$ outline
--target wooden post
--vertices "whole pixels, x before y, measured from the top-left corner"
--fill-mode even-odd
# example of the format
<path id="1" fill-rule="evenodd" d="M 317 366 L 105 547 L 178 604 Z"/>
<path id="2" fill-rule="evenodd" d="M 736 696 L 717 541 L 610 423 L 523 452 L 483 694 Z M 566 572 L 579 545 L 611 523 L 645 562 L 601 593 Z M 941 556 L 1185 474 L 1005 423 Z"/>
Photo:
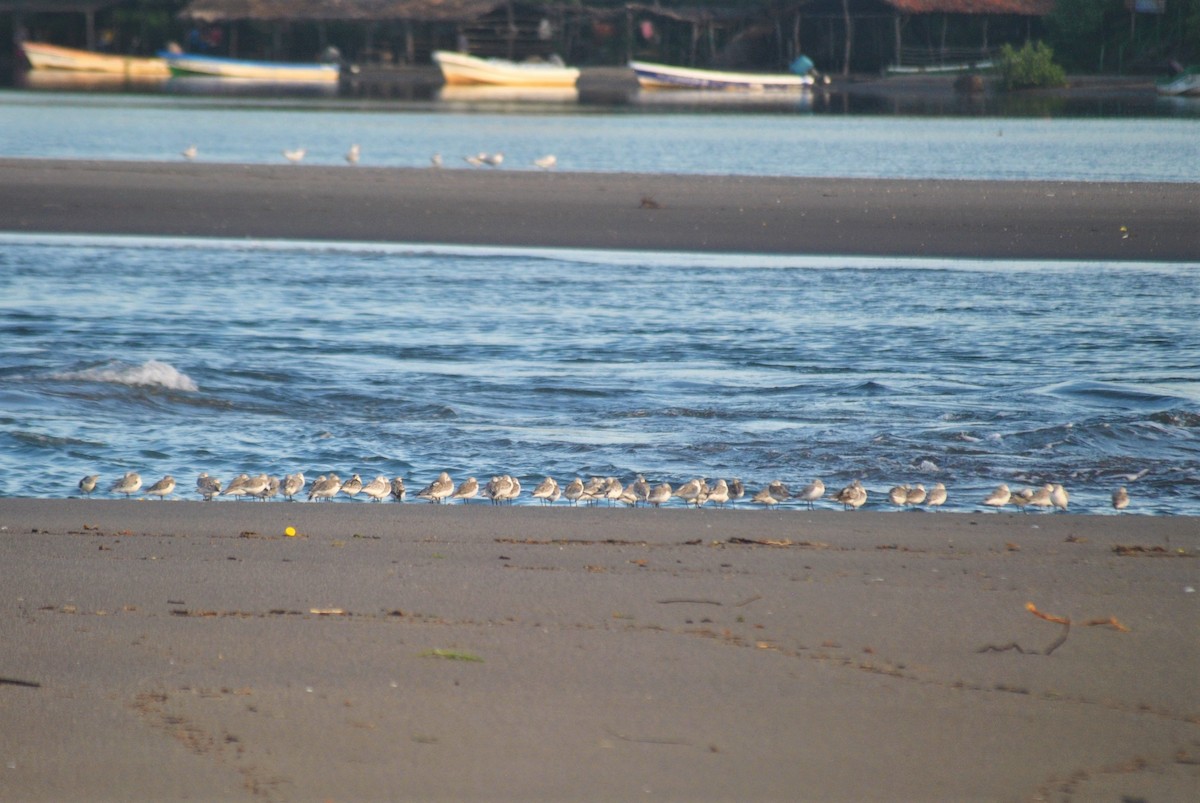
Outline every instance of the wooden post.
<path id="1" fill-rule="evenodd" d="M 853 25 L 849 10 L 848 0 L 842 0 L 843 12 L 843 18 L 845 30 L 844 49 L 844 56 L 842 72 L 842 76 L 848 76 L 850 71 L 852 41 L 853 37 Z"/>
<path id="2" fill-rule="evenodd" d="M 95 50 L 96 43 L 95 32 L 95 13 L 93 9 L 89 9 L 84 12 L 85 18 L 85 28 L 86 50 Z"/>
<path id="3" fill-rule="evenodd" d="M 896 13 L 893 17 L 895 61 L 895 66 L 902 66 L 902 23 L 900 14 Z"/>

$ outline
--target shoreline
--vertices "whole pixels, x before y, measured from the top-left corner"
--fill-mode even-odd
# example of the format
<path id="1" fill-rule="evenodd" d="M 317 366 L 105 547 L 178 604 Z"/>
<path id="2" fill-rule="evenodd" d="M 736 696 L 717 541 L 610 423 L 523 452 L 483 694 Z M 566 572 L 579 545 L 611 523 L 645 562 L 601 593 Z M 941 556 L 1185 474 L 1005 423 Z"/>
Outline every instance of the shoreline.
<path id="1" fill-rule="evenodd" d="M 15 212 L 0 227 L 9 232 L 310 240 L 832 256 L 898 256 L 1034 260 L 1196 261 L 1195 221 L 1200 218 L 1200 198 L 1191 184 L 968 181 L 742 177 L 374 168 L 0 159 L 0 205 Z"/>
<path id="2" fill-rule="evenodd" d="M 232 800 L 413 799 L 788 799 L 855 800 L 1189 798 L 1200 784 L 1195 582 L 1196 518 L 1010 514 L 558 509 L 360 503 L 336 505 L 0 499 L 0 552 L 7 588 L 0 628 L 8 648 L 0 659 L 0 706 L 9 725 L 0 732 L 0 797 L 11 800 L 223 798 Z M 1075 623 L 1070 629 L 1032 614 L 1025 604 Z"/>

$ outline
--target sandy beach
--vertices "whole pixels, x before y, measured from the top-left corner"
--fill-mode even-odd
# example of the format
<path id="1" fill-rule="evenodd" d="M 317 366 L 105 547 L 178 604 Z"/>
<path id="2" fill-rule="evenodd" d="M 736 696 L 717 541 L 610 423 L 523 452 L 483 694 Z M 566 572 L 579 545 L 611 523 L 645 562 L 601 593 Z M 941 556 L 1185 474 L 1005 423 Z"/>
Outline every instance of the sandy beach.
<path id="1" fill-rule="evenodd" d="M 0 499 L 0 559 L 5 579 L 0 666 L 0 798 L 7 800 L 187 799 L 304 800 L 430 799 L 1189 800 L 1200 790 L 1195 520 L 1122 516 L 534 508 L 470 506 Z"/>
<path id="2" fill-rule="evenodd" d="M 1200 220 L 1200 197 L 1189 184 L 860 180 L 376 168 L 288 165 L 268 166 L 21 160 L 0 160 L 0 231 L 133 234 L 237 238 L 289 238 L 484 245 L 565 247 L 819 255 L 869 255 L 1015 259 L 1196 260 L 1200 251 L 1195 221 Z"/>
<path id="3" fill-rule="evenodd" d="M 1200 799 L 1200 616 L 1197 609 L 1200 526 L 1195 518 L 1067 514 L 597 509 L 325 503 L 0 499 L 0 635 L 0 800 L 943 800 L 1178 801 Z M 1200 201 L 1191 185 L 948 182 L 704 177 L 0 160 L 0 231 L 822 254 L 1025 259 L 1196 260 Z"/>

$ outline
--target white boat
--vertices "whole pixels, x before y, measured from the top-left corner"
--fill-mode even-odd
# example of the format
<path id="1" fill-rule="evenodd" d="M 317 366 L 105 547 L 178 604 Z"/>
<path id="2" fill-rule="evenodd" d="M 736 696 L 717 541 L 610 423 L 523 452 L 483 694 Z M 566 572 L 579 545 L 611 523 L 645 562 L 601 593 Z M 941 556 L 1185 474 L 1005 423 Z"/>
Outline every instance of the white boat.
<path id="1" fill-rule="evenodd" d="M 694 89 L 723 90 L 743 92 L 784 91 L 797 91 L 814 85 L 813 76 L 787 73 L 775 74 L 750 73 L 689 68 L 638 61 L 632 61 L 628 64 L 635 73 L 640 87 L 648 89 Z"/>
<path id="2" fill-rule="evenodd" d="M 96 52 L 63 47 L 39 42 L 25 42 L 20 45 L 33 70 L 103 74 L 129 77 L 166 78 L 170 74 L 165 60 L 161 58 L 129 56 Z"/>
<path id="3" fill-rule="evenodd" d="M 1193 67 L 1170 78 L 1161 80 L 1156 84 L 1157 92 L 1162 95 L 1175 96 L 1200 96 L 1200 68 Z"/>
<path id="4" fill-rule="evenodd" d="M 309 63 L 281 62 L 247 60 L 165 51 L 160 52 L 173 76 L 197 76 L 248 80 L 278 83 L 336 83 L 340 75 L 340 68 L 338 64 L 317 62 Z"/>
<path id="5" fill-rule="evenodd" d="M 550 87 L 573 88 L 579 76 L 579 70 L 554 61 L 535 61 L 517 62 L 501 59 L 484 59 L 460 53 L 445 51 L 434 51 L 432 59 L 440 68 L 446 85 L 485 85 L 515 87 Z"/>

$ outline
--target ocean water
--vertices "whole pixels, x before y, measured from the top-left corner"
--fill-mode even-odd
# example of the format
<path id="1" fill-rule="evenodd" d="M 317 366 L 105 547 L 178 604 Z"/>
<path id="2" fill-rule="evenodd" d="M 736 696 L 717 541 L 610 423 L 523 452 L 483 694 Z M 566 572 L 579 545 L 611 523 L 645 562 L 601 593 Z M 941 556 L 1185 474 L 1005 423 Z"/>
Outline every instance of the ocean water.
<path id="1" fill-rule="evenodd" d="M 550 111 L 529 103 L 508 112 L 464 104 L 406 107 L 366 103 L 74 93 L 34 93 L 0 90 L 0 157 L 180 161 L 183 149 L 195 144 L 198 162 L 284 164 L 283 149 L 305 148 L 305 164 L 341 165 L 351 144 L 361 145 L 361 166 L 428 168 L 432 155 L 441 154 L 446 169 L 472 169 L 463 158 L 481 152 L 505 154 L 501 170 L 534 170 L 533 160 L 554 153 L 560 170 L 573 171 L 841 177 L 1200 182 L 1200 117 L 1021 118 L 816 115 L 802 112 L 755 114 L 736 107 L 724 113 L 665 112 L 651 107 L 625 111 L 566 104 Z"/>
<path id="2" fill-rule="evenodd" d="M 1136 514 L 1200 514 L 1200 332 L 1196 322 L 1200 265 L 901 260 L 263 242 L 0 235 L 0 496 L 65 497 L 84 474 L 99 473 L 104 490 L 123 472 L 137 469 L 149 483 L 169 472 L 188 498 L 200 470 L 227 479 L 241 472 L 404 476 L 413 491 L 446 469 L 457 480 L 511 472 L 530 490 L 542 477 L 635 476 L 677 484 L 693 477 L 741 477 L 752 491 L 777 478 L 796 488 L 820 475 L 832 490 L 859 477 L 870 491 L 869 507 L 886 508 L 885 489 L 897 483 L 947 484 L 950 510 L 974 510 L 992 486 L 1063 482 L 1072 493 L 1072 511 L 1109 512 L 1110 491 L 1127 484 Z"/>

